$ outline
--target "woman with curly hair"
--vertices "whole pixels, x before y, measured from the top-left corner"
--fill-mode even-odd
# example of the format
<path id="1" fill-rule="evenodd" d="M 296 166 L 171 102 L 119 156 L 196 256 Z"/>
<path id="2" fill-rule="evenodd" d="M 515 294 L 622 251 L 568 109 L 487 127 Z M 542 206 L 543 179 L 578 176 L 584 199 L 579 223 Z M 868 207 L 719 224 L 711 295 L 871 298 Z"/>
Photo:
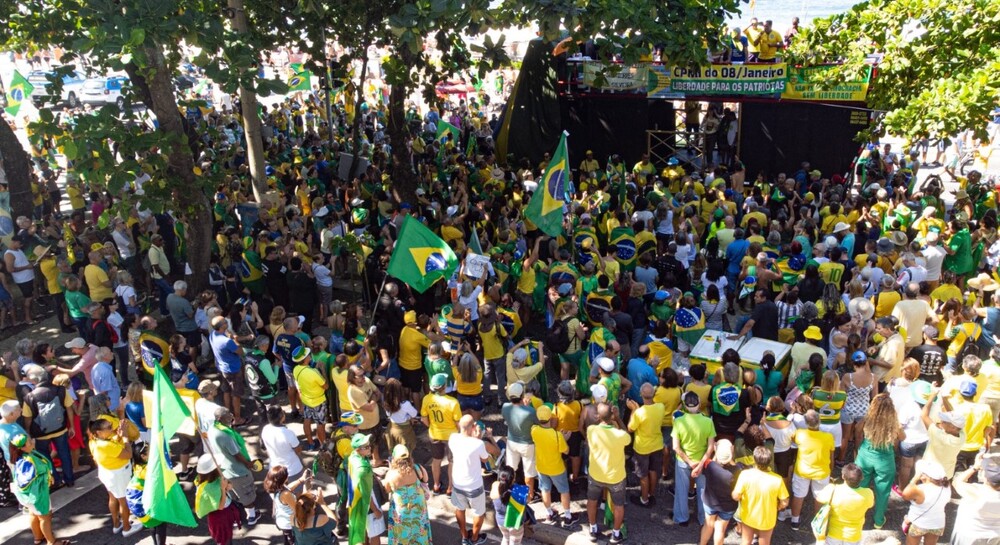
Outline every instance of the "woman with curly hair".
<path id="1" fill-rule="evenodd" d="M 389 527 L 388 545 L 429 545 L 431 541 L 431 529 L 429 521 L 426 502 L 429 495 L 426 484 L 428 477 L 426 470 L 412 460 L 409 449 L 404 444 L 397 444 L 392 451 L 390 467 L 383 484 L 391 499 L 389 514 L 392 523 Z"/>
<path id="2" fill-rule="evenodd" d="M 895 443 L 904 437 L 894 405 L 888 394 L 882 393 L 872 399 L 863 427 L 863 440 L 857 454 L 855 462 L 863 472 L 862 486 L 867 488 L 874 480 L 875 502 L 874 521 L 876 529 L 880 529 L 885 523 L 885 516 L 891 489 L 896 472 L 895 457 Z"/>

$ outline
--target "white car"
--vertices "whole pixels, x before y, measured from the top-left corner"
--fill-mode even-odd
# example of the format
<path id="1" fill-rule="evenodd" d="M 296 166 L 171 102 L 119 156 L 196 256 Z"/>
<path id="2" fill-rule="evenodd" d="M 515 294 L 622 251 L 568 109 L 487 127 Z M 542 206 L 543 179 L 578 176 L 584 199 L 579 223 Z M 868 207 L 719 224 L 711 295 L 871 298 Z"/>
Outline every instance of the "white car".
<path id="1" fill-rule="evenodd" d="M 108 104 L 114 104 L 121 108 L 125 108 L 125 98 L 122 93 L 123 87 L 128 85 L 129 81 L 127 77 L 121 76 L 111 76 L 113 77 L 92 78 L 85 81 L 82 88 L 82 92 L 81 101 L 86 104 L 101 106 Z"/>
<path id="2" fill-rule="evenodd" d="M 58 104 L 64 102 L 74 109 L 80 104 L 81 94 L 85 79 L 75 71 L 62 76 L 62 89 L 59 97 L 51 97 L 48 90 L 52 83 L 49 77 L 54 75 L 54 71 L 34 70 L 28 74 L 27 79 L 34 87 L 34 91 L 31 96 L 32 103 L 37 107 L 50 103 Z"/>

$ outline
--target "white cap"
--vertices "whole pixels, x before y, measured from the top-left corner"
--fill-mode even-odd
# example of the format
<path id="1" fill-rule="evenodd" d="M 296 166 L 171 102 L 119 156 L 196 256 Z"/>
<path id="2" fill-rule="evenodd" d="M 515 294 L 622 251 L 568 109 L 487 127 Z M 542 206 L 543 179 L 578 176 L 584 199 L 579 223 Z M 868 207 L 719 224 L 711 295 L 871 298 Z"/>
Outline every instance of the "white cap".
<path id="1" fill-rule="evenodd" d="M 614 371 L 615 367 L 614 361 L 609 358 L 605 357 L 601 357 L 597 359 L 596 363 L 600 369 L 604 371 L 609 373 Z"/>
<path id="2" fill-rule="evenodd" d="M 457 214 L 458 210 L 458 206 L 456 205 L 450 205 L 446 210 L 447 215 L 449 216 L 453 216 Z"/>
<path id="3" fill-rule="evenodd" d="M 87 343 L 82 337 L 76 337 L 71 340 L 63 345 L 68 349 L 79 349 L 87 347 Z"/>
<path id="4" fill-rule="evenodd" d="M 210 473 L 214 470 L 217 469 L 217 465 L 213 458 L 211 454 L 206 453 L 198 458 L 196 471 L 200 474 L 206 474 Z"/>
<path id="5" fill-rule="evenodd" d="M 606 387 L 600 384 L 595 384 L 590 387 L 591 394 L 595 402 L 601 402 L 607 400 L 608 392 Z"/>
<path id="6" fill-rule="evenodd" d="M 917 475 L 922 474 L 933 480 L 943 480 L 947 477 L 945 471 L 941 464 L 936 461 L 927 459 L 921 459 L 916 462 L 915 471 Z"/>
<path id="7" fill-rule="evenodd" d="M 523 396 L 525 388 L 523 382 L 518 381 L 507 386 L 506 391 L 508 397 L 515 398 L 519 398 Z"/>

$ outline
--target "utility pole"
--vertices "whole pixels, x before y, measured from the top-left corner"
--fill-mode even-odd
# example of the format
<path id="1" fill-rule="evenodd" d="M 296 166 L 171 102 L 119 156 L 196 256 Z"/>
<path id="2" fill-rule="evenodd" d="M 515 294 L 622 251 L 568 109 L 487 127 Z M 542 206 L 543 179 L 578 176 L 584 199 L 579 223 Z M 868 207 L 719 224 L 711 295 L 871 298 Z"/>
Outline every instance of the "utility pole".
<path id="1" fill-rule="evenodd" d="M 333 100 L 333 86 L 332 75 L 330 67 L 330 61 L 328 53 L 328 43 L 326 37 L 325 25 L 321 30 L 325 79 L 326 84 L 323 90 L 325 97 L 329 149 L 334 149 L 334 141 L 332 98 Z"/>
<path id="2" fill-rule="evenodd" d="M 247 88 L 241 84 L 238 89 L 241 105 L 241 110 L 247 146 L 248 160 L 255 199 L 259 204 L 268 189 L 265 170 L 261 120 L 258 112 L 259 104 L 255 90 Z M 227 0 L 229 8 L 232 12 L 232 28 L 238 34 L 248 34 L 248 25 L 243 0 Z"/>

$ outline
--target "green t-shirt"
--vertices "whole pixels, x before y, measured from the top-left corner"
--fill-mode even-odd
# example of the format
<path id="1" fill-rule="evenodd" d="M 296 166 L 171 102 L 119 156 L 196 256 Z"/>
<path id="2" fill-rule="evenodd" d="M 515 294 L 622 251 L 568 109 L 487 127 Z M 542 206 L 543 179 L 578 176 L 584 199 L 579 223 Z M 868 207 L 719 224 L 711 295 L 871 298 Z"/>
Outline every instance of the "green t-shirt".
<path id="1" fill-rule="evenodd" d="M 700 413 L 689 413 L 679 417 L 675 417 L 673 425 L 673 437 L 677 439 L 681 448 L 693 462 L 699 461 L 706 453 L 709 439 L 716 436 L 715 426 L 712 419 Z"/>
<path id="2" fill-rule="evenodd" d="M 91 299 L 87 295 L 80 291 L 65 291 L 65 298 L 68 311 L 71 318 L 88 318 L 88 314 L 82 310 L 91 303 Z"/>
<path id="3" fill-rule="evenodd" d="M 425 358 L 425 368 L 429 378 L 439 373 L 447 375 L 448 379 L 447 388 L 450 388 L 454 386 L 454 379 L 451 365 L 449 360 L 441 358 L 435 359 Z"/>

